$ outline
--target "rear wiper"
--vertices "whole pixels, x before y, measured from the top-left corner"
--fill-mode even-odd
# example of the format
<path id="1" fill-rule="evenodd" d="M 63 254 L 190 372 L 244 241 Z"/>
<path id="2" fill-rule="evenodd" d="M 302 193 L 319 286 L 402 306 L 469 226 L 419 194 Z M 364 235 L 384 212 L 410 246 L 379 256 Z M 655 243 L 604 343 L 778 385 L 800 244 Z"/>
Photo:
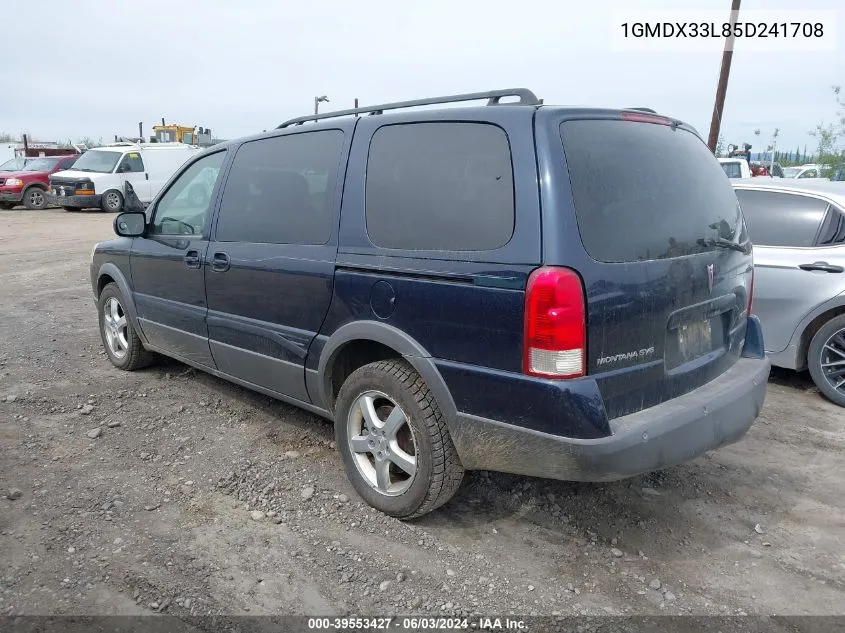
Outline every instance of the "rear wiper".
<path id="1" fill-rule="evenodd" d="M 712 246 L 720 248 L 725 248 L 744 253 L 747 253 L 747 247 L 723 238 L 711 238 L 706 240 L 702 238 L 696 241 L 702 246 Z"/>

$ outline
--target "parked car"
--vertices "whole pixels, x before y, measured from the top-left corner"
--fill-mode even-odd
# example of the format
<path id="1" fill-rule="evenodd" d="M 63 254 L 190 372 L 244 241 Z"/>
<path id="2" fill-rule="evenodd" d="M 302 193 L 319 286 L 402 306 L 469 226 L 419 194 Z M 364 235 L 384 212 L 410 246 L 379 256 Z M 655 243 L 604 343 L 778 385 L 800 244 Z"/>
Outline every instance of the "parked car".
<path id="1" fill-rule="evenodd" d="M 753 177 L 774 177 L 783 178 L 784 174 L 782 166 L 778 163 L 771 163 L 767 161 L 763 161 L 759 162 L 751 162 L 751 172 Z"/>
<path id="2" fill-rule="evenodd" d="M 845 407 L 845 183 L 812 180 L 799 182 L 787 179 L 776 181 L 755 180 L 733 182 L 742 207 L 751 239 L 755 246 L 755 311 L 762 323 L 767 352 L 774 365 L 795 370 L 808 369 L 819 390 L 833 402 Z"/>
<path id="3" fill-rule="evenodd" d="M 739 158 L 726 158 L 720 157 L 718 160 L 727 176 L 732 179 L 739 178 L 751 178 L 752 174 L 749 163 L 745 159 Z"/>
<path id="4" fill-rule="evenodd" d="M 49 180 L 50 174 L 72 167 L 79 156 L 73 155 L 43 157 L 30 160 L 18 171 L 0 173 L 0 208 L 8 210 L 20 204 L 24 204 L 27 209 L 36 210 L 44 208 L 47 204 L 46 192 L 49 186 Z"/>
<path id="5" fill-rule="evenodd" d="M 363 499 L 385 513 L 407 519 L 430 512 L 453 496 L 466 469 L 484 469 L 569 480 L 608 481 L 672 466 L 742 437 L 762 408 L 769 370 L 758 320 L 751 315 L 752 255 L 736 196 L 703 140 L 684 122 L 641 111 L 546 106 L 527 89 L 452 96 L 301 117 L 263 134 L 214 146 L 184 165 L 144 213 L 121 213 L 113 222 L 119 238 L 97 245 L 92 253 L 91 279 L 105 352 L 115 367 L 131 371 L 151 363 L 155 351 L 333 420 L 338 448 L 353 486 Z M 491 105 L 428 109 L 410 107 L 489 99 Z M 499 104 L 508 95 L 520 102 Z"/>
<path id="6" fill-rule="evenodd" d="M 99 208 L 105 211 L 116 212 L 122 208 L 124 199 L 124 182 L 130 182 L 142 203 L 149 203 L 171 176 L 191 157 L 198 153 L 201 148 L 180 143 L 152 143 L 146 144 L 117 143 L 88 150 L 70 170 L 55 173 L 50 179 L 51 192 L 48 201 L 66 209 Z"/>
<path id="7" fill-rule="evenodd" d="M 808 165 L 784 168 L 784 178 L 793 179 L 824 179 L 822 175 L 822 167 L 819 165 L 808 164 Z"/>

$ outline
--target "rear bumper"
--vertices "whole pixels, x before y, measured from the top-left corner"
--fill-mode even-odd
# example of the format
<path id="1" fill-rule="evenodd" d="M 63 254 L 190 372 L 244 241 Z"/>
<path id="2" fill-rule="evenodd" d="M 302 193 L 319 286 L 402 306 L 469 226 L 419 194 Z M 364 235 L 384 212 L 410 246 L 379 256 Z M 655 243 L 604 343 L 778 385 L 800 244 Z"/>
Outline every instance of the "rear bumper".
<path id="1" fill-rule="evenodd" d="M 14 202 L 16 203 L 21 201 L 23 197 L 23 190 L 19 191 L 0 191 L 0 202 Z"/>
<path id="2" fill-rule="evenodd" d="M 739 440 L 751 426 L 763 406 L 770 365 L 768 358 L 741 358 L 725 373 L 694 391 L 661 404 L 611 421 L 612 436 L 594 439 L 566 438 L 470 415 L 458 414 L 452 435 L 465 468 L 492 470 L 546 478 L 579 481 L 612 481 L 676 465 L 690 460 L 708 451 Z"/>
<path id="3" fill-rule="evenodd" d="M 93 195 L 56 196 L 49 192 L 46 196 L 48 204 L 62 207 L 83 208 L 99 208 L 101 205 L 101 195 L 97 194 Z"/>

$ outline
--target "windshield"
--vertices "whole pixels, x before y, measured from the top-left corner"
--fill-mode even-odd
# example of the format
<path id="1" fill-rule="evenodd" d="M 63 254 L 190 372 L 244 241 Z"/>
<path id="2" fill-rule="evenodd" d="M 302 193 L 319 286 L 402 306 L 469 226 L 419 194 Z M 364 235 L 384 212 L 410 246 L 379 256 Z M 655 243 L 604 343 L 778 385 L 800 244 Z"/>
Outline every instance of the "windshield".
<path id="1" fill-rule="evenodd" d="M 110 173 L 113 169 L 122 155 L 122 152 L 95 150 L 89 150 L 80 157 L 72 167 L 73 170 L 103 173 Z"/>
<path id="2" fill-rule="evenodd" d="M 31 160 L 23 158 L 14 158 L 0 164 L 0 171 L 20 171 Z"/>
<path id="3" fill-rule="evenodd" d="M 796 178 L 801 171 L 801 168 L 795 167 L 788 167 L 783 169 L 783 173 L 785 178 Z"/>
<path id="4" fill-rule="evenodd" d="M 54 168 L 61 158 L 40 158 L 31 162 L 27 163 L 23 170 L 24 171 L 31 171 L 35 172 L 40 171 L 49 171 Z"/>
<path id="5" fill-rule="evenodd" d="M 719 163 L 699 137 L 683 128 L 657 124 L 602 119 L 566 121 L 560 127 L 571 182 L 577 221 L 584 247 L 594 259 L 605 262 L 625 262 L 672 258 L 713 250 L 719 240 L 734 242 L 741 238 L 743 223 L 737 198 Z"/>

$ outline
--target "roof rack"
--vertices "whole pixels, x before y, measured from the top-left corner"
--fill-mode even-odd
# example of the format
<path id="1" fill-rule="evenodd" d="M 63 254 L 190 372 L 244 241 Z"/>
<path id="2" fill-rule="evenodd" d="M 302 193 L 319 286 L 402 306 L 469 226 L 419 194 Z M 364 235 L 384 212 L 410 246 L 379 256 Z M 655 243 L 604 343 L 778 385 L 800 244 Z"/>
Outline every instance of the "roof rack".
<path id="1" fill-rule="evenodd" d="M 299 117 L 283 122 L 277 129 L 295 125 L 301 125 L 306 122 L 338 117 L 361 114 L 376 115 L 381 114 L 386 110 L 390 110 L 430 105 L 452 103 L 488 99 L 487 105 L 501 105 L 502 97 L 519 97 L 519 102 L 508 102 L 504 105 L 542 105 L 542 100 L 537 98 L 533 92 L 524 88 L 515 88 L 482 92 L 453 95 L 390 103 L 359 108 L 355 108 Z"/>

